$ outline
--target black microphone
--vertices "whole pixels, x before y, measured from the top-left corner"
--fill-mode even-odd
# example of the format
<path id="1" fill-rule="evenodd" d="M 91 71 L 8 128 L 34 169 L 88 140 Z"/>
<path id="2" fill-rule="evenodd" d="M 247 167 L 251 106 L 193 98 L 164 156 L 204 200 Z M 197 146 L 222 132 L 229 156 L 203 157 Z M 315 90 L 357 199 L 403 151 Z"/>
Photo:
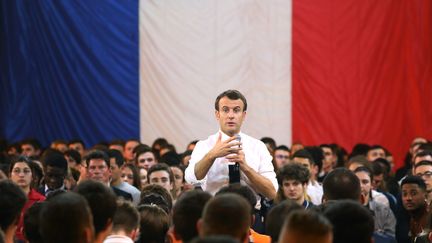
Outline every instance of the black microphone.
<path id="1" fill-rule="evenodd" d="M 236 183 L 240 183 L 240 167 L 238 162 L 234 163 L 236 164 L 229 164 L 229 183 L 232 184 Z M 238 133 L 236 136 L 236 140 L 239 142 L 241 142 L 241 137 Z M 241 147 L 240 144 L 239 147 Z"/>

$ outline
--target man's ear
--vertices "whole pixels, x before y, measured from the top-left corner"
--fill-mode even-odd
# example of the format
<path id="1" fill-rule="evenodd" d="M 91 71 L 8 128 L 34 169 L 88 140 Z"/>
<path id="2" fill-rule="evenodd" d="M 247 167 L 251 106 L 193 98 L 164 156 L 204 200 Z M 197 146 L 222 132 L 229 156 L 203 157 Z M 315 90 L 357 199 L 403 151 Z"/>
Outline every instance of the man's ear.
<path id="1" fill-rule="evenodd" d="M 220 118 L 220 116 L 219 111 L 215 110 L 215 117 L 218 121 Z"/>

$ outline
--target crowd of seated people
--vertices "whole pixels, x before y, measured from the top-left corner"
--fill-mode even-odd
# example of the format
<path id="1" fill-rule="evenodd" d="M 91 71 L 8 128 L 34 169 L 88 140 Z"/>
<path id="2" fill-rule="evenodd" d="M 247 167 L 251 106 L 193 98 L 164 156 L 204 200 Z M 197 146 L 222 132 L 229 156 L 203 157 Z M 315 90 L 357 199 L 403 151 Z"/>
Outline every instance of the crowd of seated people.
<path id="1" fill-rule="evenodd" d="M 417 138 L 412 141 L 402 168 L 395 170 L 392 154 L 381 145 L 356 144 L 350 153 L 337 144 L 323 144 L 316 146 L 305 146 L 297 141 L 290 146 L 278 144 L 268 136 L 262 140 L 273 157 L 273 166 L 279 186 L 276 198 L 259 200 L 247 184 L 227 183 L 214 195 L 202 189 L 199 184 L 189 184 L 185 179 L 185 170 L 197 141 L 192 141 L 183 153 L 178 153 L 175 147 L 164 138 L 158 138 L 149 146 L 136 139 L 116 140 L 87 147 L 82 140 L 55 140 L 46 149 L 35 139 L 27 139 L 10 145 L 4 140 L 0 140 L 0 242 L 107 242 L 146 242 L 150 243 L 183 242 L 343 242 L 432 242 L 432 219 L 431 215 L 432 189 L 432 143 L 423 138 Z"/>

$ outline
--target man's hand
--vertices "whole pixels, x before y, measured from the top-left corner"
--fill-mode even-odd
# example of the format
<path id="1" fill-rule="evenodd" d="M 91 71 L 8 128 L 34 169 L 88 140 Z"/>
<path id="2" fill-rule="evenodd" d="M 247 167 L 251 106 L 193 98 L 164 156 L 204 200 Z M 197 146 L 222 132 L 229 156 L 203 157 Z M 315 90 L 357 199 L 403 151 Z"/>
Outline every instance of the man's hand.
<path id="1" fill-rule="evenodd" d="M 241 149 L 241 142 L 236 141 L 235 142 L 236 138 L 235 136 L 231 137 L 224 141 L 220 141 L 222 136 L 220 132 L 218 138 L 218 139 L 214 147 L 210 150 L 208 154 L 213 158 L 213 160 L 220 157 L 223 157 L 230 154 L 238 154 L 238 153 Z"/>

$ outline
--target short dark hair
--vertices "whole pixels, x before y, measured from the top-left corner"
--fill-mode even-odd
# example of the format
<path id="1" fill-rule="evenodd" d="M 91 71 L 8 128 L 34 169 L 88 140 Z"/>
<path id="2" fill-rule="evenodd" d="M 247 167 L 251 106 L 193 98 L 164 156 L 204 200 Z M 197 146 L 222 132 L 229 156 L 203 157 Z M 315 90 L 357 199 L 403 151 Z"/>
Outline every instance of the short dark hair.
<path id="1" fill-rule="evenodd" d="M 325 209 L 324 214 L 333 225 L 333 243 L 344 243 L 348 242 L 353 243 L 370 243 L 371 241 L 374 230 L 374 220 L 371 212 L 366 207 L 362 206 L 359 202 L 355 202 L 350 200 L 341 200 L 335 202 L 329 203 Z"/>
<path id="2" fill-rule="evenodd" d="M 90 161 L 90 160 L 95 159 L 100 159 L 104 160 L 106 165 L 109 169 L 110 165 L 109 158 L 107 153 L 101 150 L 93 150 L 89 152 L 85 158 L 85 161 L 88 168 Z"/>
<path id="3" fill-rule="evenodd" d="M 41 222 L 40 217 L 40 213 L 43 207 L 43 206 L 47 203 L 43 201 L 41 202 L 37 202 L 32 205 L 25 213 L 23 222 L 24 226 L 24 234 L 27 240 L 32 243 L 43 243 L 42 234 L 41 236 L 40 229 Z"/>
<path id="4" fill-rule="evenodd" d="M 181 194 L 173 208 L 172 219 L 174 227 L 174 231 L 180 238 L 183 242 L 187 242 L 198 236 L 198 232 L 196 228 L 196 224 L 200 217 L 206 204 L 212 197 L 209 193 L 204 191 L 198 190 L 193 190 L 191 191 L 187 191 Z"/>
<path id="5" fill-rule="evenodd" d="M 67 156 L 72 157 L 76 162 L 78 164 L 82 163 L 81 162 L 81 156 L 79 152 L 73 149 L 70 149 L 66 151 L 65 150 L 64 155 Z"/>
<path id="6" fill-rule="evenodd" d="M 171 211 L 173 203 L 172 200 L 173 200 L 171 194 L 163 187 L 159 185 L 155 184 L 149 184 L 142 188 L 140 199 L 140 203 L 138 204 L 149 204 L 153 203 L 158 205 L 160 204 L 161 208 L 165 210 L 168 214 Z M 161 199 L 156 196 L 156 195 L 160 195 Z"/>
<path id="7" fill-rule="evenodd" d="M 116 164 L 119 168 L 125 163 L 124 158 L 121 152 L 115 149 L 109 149 L 107 153 L 109 158 L 109 159 L 114 158 Z"/>
<path id="8" fill-rule="evenodd" d="M 432 161 L 423 160 L 414 165 L 414 167 L 415 169 L 421 166 L 432 166 Z"/>
<path id="9" fill-rule="evenodd" d="M 77 143 L 81 144 L 85 150 L 85 145 L 83 141 L 84 140 L 78 139 L 72 139 L 74 140 L 70 140 L 68 144 L 69 145 Z"/>
<path id="10" fill-rule="evenodd" d="M 20 145 L 23 145 L 28 144 L 32 146 L 35 150 L 41 149 L 41 144 L 37 139 L 33 138 L 28 138 L 30 139 L 25 139 L 20 142 Z"/>
<path id="11" fill-rule="evenodd" d="M 334 200 L 349 199 L 358 201 L 360 199 L 361 191 L 360 182 L 357 176 L 352 172 L 345 168 L 336 168 L 328 174 L 325 178 L 323 182 L 323 197 L 327 200 Z"/>
<path id="12" fill-rule="evenodd" d="M 48 168 L 46 167 L 49 166 L 59 168 L 66 172 L 68 167 L 67 161 L 62 153 L 56 150 L 51 150 L 53 151 L 47 150 L 44 153 L 43 157 L 42 155 L 42 161 L 44 168 Z"/>
<path id="13" fill-rule="evenodd" d="M 128 234 L 132 233 L 131 232 L 139 227 L 139 222 L 140 218 L 138 210 L 137 210 L 131 202 L 123 200 L 118 200 L 117 203 L 117 207 L 115 215 L 114 213 L 113 224 L 113 231 L 116 231 L 123 230 Z"/>
<path id="14" fill-rule="evenodd" d="M 267 215 L 265 229 L 266 229 L 266 233 L 271 237 L 272 241 L 273 242 L 277 242 L 285 219 L 289 216 L 288 215 L 294 211 L 299 210 L 304 210 L 303 207 L 298 204 L 294 201 L 289 200 L 285 200 L 275 206 L 271 208 Z"/>
<path id="15" fill-rule="evenodd" d="M 90 207 L 91 211 L 93 215 L 93 222 L 95 230 L 96 235 L 103 231 L 109 222 L 109 221 L 113 219 L 116 209 L 116 196 L 112 190 L 108 187 L 100 182 L 92 180 L 87 180 L 78 184 L 76 188 L 76 192 L 80 194 L 86 198 Z"/>
<path id="16" fill-rule="evenodd" d="M 215 101 L 215 110 L 219 111 L 219 102 L 223 97 L 227 97 L 231 100 L 236 100 L 240 99 L 243 102 L 244 106 L 243 111 L 246 111 L 247 109 L 247 101 L 243 94 L 242 94 L 237 90 L 227 90 L 218 95 Z"/>
<path id="17" fill-rule="evenodd" d="M 282 150 L 285 151 L 290 152 L 290 149 L 285 145 L 281 145 L 277 146 L 274 150 L 274 151 L 278 150 Z"/>
<path id="18" fill-rule="evenodd" d="M 147 175 L 148 183 L 150 183 L 150 176 L 153 172 L 158 171 L 166 171 L 168 173 L 170 181 L 170 183 L 174 184 L 174 176 L 170 168 L 167 164 L 163 163 L 157 163 L 149 168 L 148 171 Z"/>
<path id="19" fill-rule="evenodd" d="M 293 180 L 301 182 L 303 184 L 308 183 L 308 182 L 310 178 L 310 174 L 309 170 L 305 167 L 299 164 L 295 163 L 289 163 L 287 164 L 282 166 L 279 170 L 277 174 L 277 178 L 279 185 L 283 185 L 283 180 Z"/>
<path id="20" fill-rule="evenodd" d="M 297 232 L 298 232 L 306 237 L 311 236 L 313 237 L 318 236 L 318 237 L 325 236 L 332 233 L 332 225 L 327 218 L 326 218 L 321 214 L 313 210 L 296 210 L 291 213 L 286 219 L 284 224 L 284 228 Z"/>
<path id="21" fill-rule="evenodd" d="M 3 231 L 5 231 L 13 224 L 17 224 L 20 216 L 21 211 L 27 201 L 27 197 L 23 191 L 20 187 L 10 180 L 2 180 L 0 183 L 0 226 Z"/>
<path id="22" fill-rule="evenodd" d="M 295 158 L 301 158 L 308 159 L 311 165 L 315 165 L 315 162 L 312 156 L 309 152 L 309 151 L 305 149 L 301 149 L 297 151 L 292 155 L 293 160 Z"/>
<path id="23" fill-rule="evenodd" d="M 40 224 L 40 231 L 44 242 L 49 243 L 65 242 L 67 243 L 84 242 L 88 239 L 82 237 L 86 237 L 84 233 L 86 228 L 90 228 L 92 223 L 90 220 L 90 210 L 87 202 L 83 196 L 73 192 L 65 192 L 53 198 L 44 205 L 40 213 Z"/>
<path id="24" fill-rule="evenodd" d="M 162 209 L 156 205 L 139 205 L 138 209 L 140 216 L 140 230 L 139 239 L 135 242 L 140 243 L 166 243 L 166 234 L 169 228 L 170 219 L 168 214 Z"/>
<path id="25" fill-rule="evenodd" d="M 406 184 L 416 184 L 424 191 L 426 191 L 426 185 L 424 181 L 421 177 L 417 176 L 408 176 L 404 178 L 401 183 L 401 188 Z"/>
<path id="26" fill-rule="evenodd" d="M 247 186 L 241 185 L 240 183 L 236 183 L 234 184 L 230 184 L 221 188 L 216 194 L 216 196 L 228 193 L 231 193 L 239 195 L 248 201 L 248 202 L 251 207 L 251 214 L 255 214 L 255 207 L 257 203 L 257 200 L 255 195 L 253 191 Z"/>

